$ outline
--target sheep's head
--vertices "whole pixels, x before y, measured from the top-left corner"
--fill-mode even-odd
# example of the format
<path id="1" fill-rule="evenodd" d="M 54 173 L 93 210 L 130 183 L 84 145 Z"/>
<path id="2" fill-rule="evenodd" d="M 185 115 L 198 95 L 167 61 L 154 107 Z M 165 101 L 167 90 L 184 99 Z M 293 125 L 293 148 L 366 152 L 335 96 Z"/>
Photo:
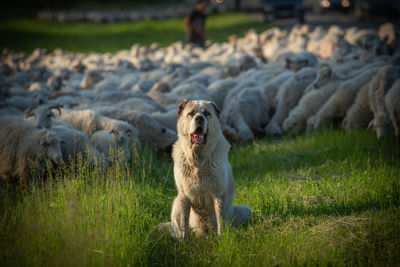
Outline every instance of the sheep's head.
<path id="1" fill-rule="evenodd" d="M 265 133 L 268 135 L 281 135 L 283 134 L 282 131 L 281 127 L 275 122 L 273 121 L 271 121 L 267 126 L 265 129 Z"/>
<path id="2" fill-rule="evenodd" d="M 291 70 L 295 72 L 299 71 L 301 69 L 310 65 L 310 62 L 306 59 L 299 59 L 301 60 L 296 59 L 294 60 L 289 58 L 285 58 L 285 66 L 286 68 Z"/>
<path id="3" fill-rule="evenodd" d="M 146 141 L 150 143 L 150 145 L 156 146 L 156 148 L 161 150 L 165 150 L 173 144 L 177 140 L 177 136 L 176 132 L 168 128 L 166 128 L 160 123 L 149 115 L 144 113 L 140 113 L 135 117 L 136 125 L 140 130 L 141 135 Z"/>
<path id="4" fill-rule="evenodd" d="M 315 89 L 317 89 L 328 83 L 331 80 L 332 76 L 332 70 L 330 66 L 325 64 L 318 69 L 317 76 L 312 84 Z"/>
<path id="5" fill-rule="evenodd" d="M 61 108 L 64 106 L 58 105 L 57 106 L 43 107 L 36 108 L 36 106 L 31 107 L 26 114 L 26 118 L 32 117 L 36 117 L 37 119 L 37 123 L 35 126 L 40 129 L 43 128 L 50 129 L 52 126 L 52 120 L 55 116 L 53 112 L 52 113 L 52 109 L 57 109 L 59 113 L 60 116 L 61 112 Z"/>
<path id="6" fill-rule="evenodd" d="M 117 143 L 122 144 L 129 144 L 130 142 L 139 143 L 138 138 L 138 132 L 135 127 L 132 126 L 126 123 L 120 124 L 121 125 L 116 125 L 110 132 L 110 134 L 114 134 Z"/>
<path id="7" fill-rule="evenodd" d="M 64 142 L 60 140 L 55 133 L 48 131 L 43 131 L 41 135 L 40 141 L 40 145 L 44 148 L 46 157 L 50 159 L 52 161 L 56 163 L 60 162 L 62 158 L 61 147 L 61 143 L 63 143 Z"/>
<path id="8" fill-rule="evenodd" d="M 293 134 L 297 134 L 301 132 L 303 130 L 304 122 L 302 124 L 297 118 L 293 117 L 288 117 L 284 122 L 282 126 L 282 128 L 284 132 L 289 132 Z"/>

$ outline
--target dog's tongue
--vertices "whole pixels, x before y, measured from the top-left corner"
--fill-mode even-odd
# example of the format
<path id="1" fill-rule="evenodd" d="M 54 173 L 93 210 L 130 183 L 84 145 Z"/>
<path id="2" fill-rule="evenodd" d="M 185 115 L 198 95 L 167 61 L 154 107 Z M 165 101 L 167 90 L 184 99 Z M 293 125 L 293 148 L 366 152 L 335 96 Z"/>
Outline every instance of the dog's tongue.
<path id="1" fill-rule="evenodd" d="M 199 145 L 204 143 L 204 135 L 200 134 L 192 134 L 191 138 L 193 143 L 199 144 Z"/>

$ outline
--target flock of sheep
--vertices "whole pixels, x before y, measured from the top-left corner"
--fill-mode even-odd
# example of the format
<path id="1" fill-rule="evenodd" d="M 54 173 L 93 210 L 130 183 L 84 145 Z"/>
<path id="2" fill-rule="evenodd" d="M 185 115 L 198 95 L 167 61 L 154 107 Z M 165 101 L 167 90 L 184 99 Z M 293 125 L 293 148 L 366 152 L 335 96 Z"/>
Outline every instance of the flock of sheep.
<path id="1" fill-rule="evenodd" d="M 207 43 L 205 50 L 178 42 L 164 48 L 157 44 L 146 47 L 135 44 L 128 50 L 102 54 L 92 53 L 88 54 L 72 53 L 57 49 L 51 52 L 39 48 L 29 55 L 3 50 L 1 54 L 0 77 L 0 177 L 6 180 L 29 181 L 33 166 L 42 174 L 49 162 L 73 162 L 80 153 L 90 164 L 107 164 L 116 158 L 122 162 L 129 160 L 132 146 L 148 146 L 154 151 L 166 151 L 176 140 L 177 103 L 184 99 L 200 99 L 214 101 L 221 110 L 220 119 L 224 134 L 230 142 L 246 142 L 260 135 L 280 135 L 286 132 L 296 134 L 301 132 L 318 130 L 325 125 L 341 123 L 345 130 L 375 128 L 378 138 L 383 137 L 389 127 L 394 126 L 397 138 L 400 134 L 400 41 L 397 29 L 388 22 L 375 31 L 353 28 L 343 29 L 334 25 L 327 30 L 317 27 L 312 29 L 307 25 L 300 26 L 296 25 L 289 31 L 273 28 L 259 34 L 250 29 L 242 39 L 232 35 L 227 43 Z"/>

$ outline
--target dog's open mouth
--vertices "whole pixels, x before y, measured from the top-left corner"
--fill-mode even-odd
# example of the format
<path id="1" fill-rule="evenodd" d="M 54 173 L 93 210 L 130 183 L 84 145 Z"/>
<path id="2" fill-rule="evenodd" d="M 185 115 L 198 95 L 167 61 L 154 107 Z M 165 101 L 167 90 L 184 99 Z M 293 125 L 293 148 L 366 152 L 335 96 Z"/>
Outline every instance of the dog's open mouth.
<path id="1" fill-rule="evenodd" d="M 191 140 L 192 144 L 202 145 L 206 144 L 207 138 L 207 134 L 201 134 L 193 133 L 195 134 L 191 134 Z"/>

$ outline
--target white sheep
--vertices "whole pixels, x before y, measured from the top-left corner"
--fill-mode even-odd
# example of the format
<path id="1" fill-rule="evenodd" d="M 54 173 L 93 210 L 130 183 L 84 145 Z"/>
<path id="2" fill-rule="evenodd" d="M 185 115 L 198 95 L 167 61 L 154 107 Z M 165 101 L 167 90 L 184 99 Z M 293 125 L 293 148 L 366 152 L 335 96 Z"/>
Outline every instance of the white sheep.
<path id="1" fill-rule="evenodd" d="M 324 85 L 317 90 L 312 90 L 305 94 L 300 100 L 297 106 L 291 110 L 288 116 L 284 121 L 282 126 L 283 132 L 289 132 L 293 134 L 297 134 L 306 129 L 306 125 L 307 119 L 316 113 L 320 108 L 330 97 L 336 90 L 339 85 L 340 85 L 341 81 L 332 81 Z M 312 83 L 309 87 L 313 86 Z"/>
<path id="2" fill-rule="evenodd" d="M 289 54 L 283 58 L 285 58 L 285 67 L 295 72 L 296 72 L 303 68 L 308 67 L 314 67 L 318 64 L 318 60 L 316 56 L 313 54 L 305 51 L 297 54 Z"/>
<path id="3" fill-rule="evenodd" d="M 212 100 L 216 103 L 218 107 L 222 107 L 225 97 L 229 91 L 237 85 L 237 82 L 233 80 L 217 80 L 210 84 L 207 89 L 208 92 L 211 96 Z"/>
<path id="4" fill-rule="evenodd" d="M 344 66 L 341 65 L 333 67 L 332 67 L 328 64 L 322 64 L 318 66 L 317 70 L 317 74 L 316 78 L 313 82 L 312 86 L 308 87 L 304 93 L 308 93 L 310 90 L 317 89 L 321 87 L 330 82 L 340 80 L 338 81 L 343 81 L 347 78 L 345 73 L 347 72 L 347 74 L 352 70 L 346 67 L 348 66 Z"/>
<path id="5" fill-rule="evenodd" d="M 138 138 L 138 133 L 136 128 L 132 125 L 126 122 L 113 119 L 102 116 L 98 114 L 92 110 L 69 110 L 63 109 L 61 115 L 56 115 L 56 119 L 66 122 L 74 126 L 74 128 L 81 131 L 90 137 L 95 131 L 106 130 L 110 132 L 118 132 L 118 140 L 121 142 L 129 138 L 130 135 L 133 135 L 134 141 L 135 143 L 139 143 Z"/>
<path id="6" fill-rule="evenodd" d="M 373 121 L 371 122 L 376 132 L 378 140 L 385 135 L 388 127 L 390 123 L 389 115 L 386 109 L 385 104 L 385 96 L 388 91 L 392 86 L 396 79 L 400 78 L 400 68 L 388 65 L 380 68 L 378 74 L 374 78 L 369 89 L 369 94 L 370 106 L 372 111 L 374 115 Z"/>
<path id="7" fill-rule="evenodd" d="M 55 125 L 50 129 L 55 132 L 59 138 L 60 138 L 64 141 L 61 145 L 61 150 L 64 162 L 75 161 L 79 156 L 80 153 L 84 160 L 85 159 L 92 165 L 98 165 L 106 164 L 107 160 L 93 145 L 90 141 L 88 137 L 82 132 L 78 130 L 61 125 Z"/>
<path id="8" fill-rule="evenodd" d="M 166 112 L 156 112 L 151 114 L 151 116 L 161 124 L 168 128 L 174 130 L 172 131 L 176 131 L 177 119 L 176 108 L 177 104 L 175 104 L 170 106 L 174 108 L 172 108 Z"/>
<path id="9" fill-rule="evenodd" d="M 30 177 L 32 177 L 37 170 L 39 177 L 43 177 L 46 170 L 46 159 L 56 163 L 60 162 L 62 158 L 60 145 L 61 141 L 54 132 L 44 129 L 38 129 L 31 124 L 23 120 L 15 120 L 12 118 L 0 117 L 0 124 L 2 128 L 0 132 L 0 176 L 6 180 L 10 178 L 15 179 L 19 182 L 28 182 Z"/>
<path id="10" fill-rule="evenodd" d="M 108 107 L 96 110 L 102 115 L 115 119 L 127 122 L 135 126 L 139 133 L 139 139 L 142 144 L 147 144 L 151 149 L 163 151 L 169 147 L 176 141 L 177 137 L 176 131 L 166 127 L 151 116 L 142 112 L 129 111 L 125 111 L 114 107 Z"/>
<path id="11" fill-rule="evenodd" d="M 342 82 L 336 91 L 329 99 L 320 109 L 315 115 L 313 127 L 316 131 L 320 129 L 324 126 L 336 119 L 340 119 L 344 117 L 346 112 L 353 102 L 357 93 L 364 85 L 368 83 L 371 79 L 377 72 L 379 68 L 370 68 L 370 69 L 359 75 L 346 81 Z"/>
<path id="12" fill-rule="evenodd" d="M 271 120 L 264 130 L 266 134 L 273 135 L 281 135 L 282 133 L 281 125 L 288 115 L 291 109 L 296 106 L 302 95 L 305 89 L 312 83 L 316 76 L 316 71 L 314 68 L 310 68 L 306 67 L 299 71 L 282 85 L 277 94 L 275 99 L 276 105 L 276 110 Z"/>
<path id="13" fill-rule="evenodd" d="M 386 94 L 385 99 L 385 106 L 393 125 L 395 130 L 395 134 L 398 139 L 400 138 L 400 79 L 397 79 L 389 90 Z"/>
<path id="14" fill-rule="evenodd" d="M 34 106 L 29 109 L 26 113 L 26 114 L 25 118 L 32 123 L 33 123 L 36 128 L 42 128 L 51 129 L 53 120 L 55 117 L 54 112 L 53 114 L 52 109 L 57 109 L 60 115 L 61 113 L 61 108 L 64 106 L 49 106 L 45 105 L 47 106 L 40 106 L 38 107 Z"/>
<path id="15" fill-rule="evenodd" d="M 274 100 L 280 87 L 282 86 L 282 84 L 288 80 L 290 80 L 293 75 L 294 77 L 294 73 L 292 71 L 286 70 L 273 78 L 268 82 L 264 84 L 260 85 L 262 91 L 267 98 L 269 102 L 269 106 L 271 111 L 274 111 L 276 108 L 275 102 Z"/>
<path id="16" fill-rule="evenodd" d="M 122 139 L 117 136 L 119 135 L 118 131 L 114 129 L 110 131 L 106 130 L 101 130 L 94 133 L 90 138 L 91 142 L 97 150 L 104 154 L 106 158 L 123 162 L 128 162 L 131 157 L 131 147 L 134 137 L 132 134 L 128 134 L 126 139 Z"/>
<path id="17" fill-rule="evenodd" d="M 342 122 L 342 125 L 346 131 L 357 129 L 364 129 L 368 127 L 369 122 L 373 119 L 373 115 L 372 111 L 370 107 L 369 98 L 369 91 L 370 83 L 366 83 L 360 90 L 357 94 L 354 102 L 347 111 L 345 116 Z"/>
<path id="18" fill-rule="evenodd" d="M 224 133 L 228 139 L 233 142 L 242 141 L 248 141 L 254 139 L 254 134 L 260 131 L 268 122 L 269 118 L 268 113 L 269 111 L 268 100 L 257 86 L 246 88 L 237 93 L 229 102 L 224 104 L 224 108 L 221 114 L 221 122 Z"/>
<path id="19" fill-rule="evenodd" d="M 97 70 L 90 70 L 86 72 L 80 84 L 80 87 L 83 88 L 89 88 L 104 79 L 103 75 Z"/>

